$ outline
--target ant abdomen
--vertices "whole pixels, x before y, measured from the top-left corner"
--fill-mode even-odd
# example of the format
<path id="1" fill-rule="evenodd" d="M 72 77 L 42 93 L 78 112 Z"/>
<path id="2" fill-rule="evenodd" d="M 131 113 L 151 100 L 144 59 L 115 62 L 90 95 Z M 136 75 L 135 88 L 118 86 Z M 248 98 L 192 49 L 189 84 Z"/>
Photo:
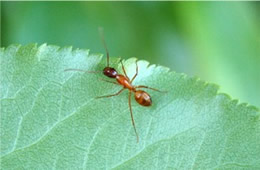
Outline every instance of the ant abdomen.
<path id="1" fill-rule="evenodd" d="M 140 105 L 145 106 L 150 106 L 152 104 L 152 100 L 150 96 L 147 92 L 141 90 L 137 90 L 135 93 L 135 99 Z"/>
<path id="2" fill-rule="evenodd" d="M 117 74 L 118 75 L 117 71 L 113 68 L 109 67 L 105 67 L 103 70 L 103 74 L 107 76 L 108 77 L 112 78 L 116 78 Z"/>

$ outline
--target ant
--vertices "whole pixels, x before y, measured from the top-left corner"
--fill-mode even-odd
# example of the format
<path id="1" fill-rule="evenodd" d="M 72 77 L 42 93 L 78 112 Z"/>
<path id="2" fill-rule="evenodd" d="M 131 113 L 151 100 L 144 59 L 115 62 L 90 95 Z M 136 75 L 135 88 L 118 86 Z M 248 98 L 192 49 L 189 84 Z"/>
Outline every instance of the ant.
<path id="1" fill-rule="evenodd" d="M 130 80 L 126 73 L 122 60 L 120 60 L 124 74 L 124 75 L 118 73 L 115 68 L 109 66 L 109 52 L 106 45 L 103 34 L 102 34 L 101 30 L 99 30 L 102 40 L 103 45 L 106 51 L 107 65 L 103 70 L 103 74 L 108 77 L 111 78 L 116 79 L 117 82 L 114 82 L 103 79 L 100 79 L 106 82 L 111 83 L 118 85 L 122 85 L 124 87 L 116 93 L 114 94 L 103 96 L 99 96 L 95 98 L 107 98 L 119 95 L 122 92 L 127 89 L 129 90 L 128 101 L 130 112 L 133 127 L 136 135 L 137 143 L 139 142 L 139 137 L 136 129 L 131 103 L 131 96 L 133 92 L 135 97 L 136 102 L 143 106 L 151 106 L 152 104 L 152 100 L 150 95 L 146 92 L 142 90 L 138 90 L 138 89 L 143 88 L 145 88 L 160 92 L 162 92 L 157 89 L 142 85 L 135 86 L 131 84 L 134 81 L 138 74 L 138 70 L 137 59 L 136 62 L 136 72 L 132 79 Z M 84 70 L 76 69 L 67 69 L 64 71 L 82 71 Z"/>

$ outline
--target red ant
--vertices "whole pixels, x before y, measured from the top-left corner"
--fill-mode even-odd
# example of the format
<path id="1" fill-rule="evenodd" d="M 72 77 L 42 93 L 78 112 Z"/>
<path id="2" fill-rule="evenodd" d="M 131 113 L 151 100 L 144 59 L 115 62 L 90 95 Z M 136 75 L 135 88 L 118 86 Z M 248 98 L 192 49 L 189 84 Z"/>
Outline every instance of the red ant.
<path id="1" fill-rule="evenodd" d="M 104 39 L 102 34 L 101 36 L 103 44 L 105 48 L 107 56 L 107 65 L 103 70 L 103 74 L 108 77 L 116 79 L 117 82 L 114 82 L 102 79 L 101 80 L 118 85 L 122 85 L 123 87 L 121 90 L 114 94 L 110 95 L 95 97 L 98 98 L 106 98 L 116 96 L 118 95 L 126 89 L 130 90 L 129 91 L 128 101 L 130 112 L 133 127 L 136 135 L 137 141 L 138 143 L 139 141 L 139 137 L 136 128 L 132 111 L 131 100 L 131 96 L 132 92 L 134 93 L 135 97 L 135 99 L 140 105 L 145 106 L 151 106 L 152 102 L 151 96 L 146 92 L 142 90 L 136 90 L 139 88 L 145 88 L 161 92 L 159 90 L 146 86 L 141 85 L 137 86 L 133 86 L 132 83 L 137 76 L 138 74 L 138 69 L 137 60 L 136 63 L 136 72 L 132 79 L 130 80 L 126 73 L 122 60 L 120 60 L 124 74 L 125 75 L 119 74 L 117 73 L 116 69 L 109 66 L 109 53 Z M 76 69 L 67 69 L 64 71 L 82 71 L 84 70 Z"/>

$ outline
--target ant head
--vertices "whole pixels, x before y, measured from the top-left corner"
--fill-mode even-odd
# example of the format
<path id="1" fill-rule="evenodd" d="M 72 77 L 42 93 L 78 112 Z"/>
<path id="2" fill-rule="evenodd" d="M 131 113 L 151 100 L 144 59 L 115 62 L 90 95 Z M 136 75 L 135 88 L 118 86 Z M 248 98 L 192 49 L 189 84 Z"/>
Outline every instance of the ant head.
<path id="1" fill-rule="evenodd" d="M 118 74 L 116 70 L 114 68 L 110 67 L 105 67 L 103 70 L 103 74 L 107 76 L 108 77 L 112 78 L 116 78 L 116 77 Z"/>

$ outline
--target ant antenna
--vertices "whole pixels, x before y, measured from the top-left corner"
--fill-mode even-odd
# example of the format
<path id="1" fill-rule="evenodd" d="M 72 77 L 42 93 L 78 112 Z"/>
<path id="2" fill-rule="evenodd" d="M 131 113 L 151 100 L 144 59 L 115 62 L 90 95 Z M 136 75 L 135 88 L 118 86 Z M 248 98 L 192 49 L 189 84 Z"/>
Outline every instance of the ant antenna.
<path id="1" fill-rule="evenodd" d="M 107 67 L 109 67 L 109 52 L 107 48 L 106 41 L 105 43 L 104 37 L 103 28 L 101 27 L 99 27 L 99 30 L 98 28 L 100 36 L 104 47 L 106 51 L 107 57 Z"/>
<path id="2" fill-rule="evenodd" d="M 80 69 L 68 68 L 70 69 L 66 69 L 64 70 L 65 72 L 70 71 L 77 71 L 87 73 L 99 73 L 102 71 L 88 71 Z"/>

